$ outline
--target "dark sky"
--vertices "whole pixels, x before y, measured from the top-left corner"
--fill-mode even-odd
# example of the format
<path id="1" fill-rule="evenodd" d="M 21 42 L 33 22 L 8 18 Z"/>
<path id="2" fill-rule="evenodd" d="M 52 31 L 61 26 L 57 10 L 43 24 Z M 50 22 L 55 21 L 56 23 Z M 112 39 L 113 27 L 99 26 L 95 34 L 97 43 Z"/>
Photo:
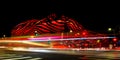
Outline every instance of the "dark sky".
<path id="1" fill-rule="evenodd" d="M 0 38 L 4 33 L 6 36 L 10 36 L 10 33 L 13 27 L 14 27 L 21 22 L 24 21 L 32 19 L 41 19 L 47 16 L 52 13 L 54 13 L 59 14 L 57 15 L 64 14 L 66 16 L 70 17 L 76 20 L 81 24 L 87 29 L 98 32 L 104 32 L 106 31 L 108 27 L 114 27 L 119 25 L 120 24 L 119 19 L 120 21 L 120 13 L 119 4 L 116 2 L 112 3 L 114 2 L 95 2 L 97 1 L 92 2 L 92 3 L 88 1 L 88 2 L 73 1 L 69 1 L 55 0 L 46 0 L 44 1 L 35 1 L 37 2 L 33 1 L 4 1 L 0 2 Z"/>

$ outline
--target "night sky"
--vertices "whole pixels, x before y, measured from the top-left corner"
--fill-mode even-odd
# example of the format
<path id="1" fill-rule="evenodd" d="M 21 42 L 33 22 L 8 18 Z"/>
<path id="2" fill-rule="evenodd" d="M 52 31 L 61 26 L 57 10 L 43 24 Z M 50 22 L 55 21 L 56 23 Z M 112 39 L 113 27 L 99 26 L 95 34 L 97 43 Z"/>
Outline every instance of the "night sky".
<path id="1" fill-rule="evenodd" d="M 0 2 L 1 3 L 3 4 L 0 4 L 0 36 L 1 38 L 3 34 L 4 34 L 9 37 L 11 35 L 10 33 L 13 28 L 18 24 L 24 21 L 34 19 L 41 19 L 51 14 L 52 13 L 56 13 L 58 15 L 62 15 L 62 14 L 68 17 L 70 17 L 76 20 L 81 24 L 87 29 L 93 31 L 102 33 L 107 32 L 107 28 L 109 27 L 113 27 L 114 28 L 115 26 L 119 26 L 120 24 L 119 19 L 120 21 L 120 13 L 119 4 L 117 2 L 113 3 L 113 2 L 108 3 L 104 2 L 100 3 L 102 2 L 89 3 L 91 2 L 84 2 L 84 3 L 77 1 L 65 1 L 59 0 L 61 1 L 57 0 L 47 0 L 45 1 L 40 1 L 36 2 L 30 1 L 22 2 L 24 1 L 17 1 L 11 2 L 13 1 L 9 1 L 5 2 L 7 1 Z"/>

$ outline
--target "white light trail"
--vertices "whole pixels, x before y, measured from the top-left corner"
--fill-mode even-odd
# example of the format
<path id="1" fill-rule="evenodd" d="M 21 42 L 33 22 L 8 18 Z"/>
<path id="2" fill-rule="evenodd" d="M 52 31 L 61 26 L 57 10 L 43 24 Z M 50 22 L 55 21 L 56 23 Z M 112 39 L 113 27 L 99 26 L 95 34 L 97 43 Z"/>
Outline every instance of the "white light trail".
<path id="1" fill-rule="evenodd" d="M 114 37 L 84 37 L 82 38 L 70 38 L 58 39 L 50 39 L 42 40 L 38 40 L 35 38 L 27 38 L 31 41 L 54 41 L 67 40 L 80 40 L 93 39 L 105 39 L 112 38 L 116 38 Z"/>
<path id="2" fill-rule="evenodd" d="M 55 41 L 68 40 L 83 40 L 92 39 L 90 40 L 99 39 L 103 39 L 114 38 L 116 37 L 85 37 L 81 38 L 69 38 L 57 39 L 47 39 L 45 40 L 33 38 L 28 38 L 28 40 L 0 40 L 0 42 L 15 42 L 28 43 L 30 41 Z"/>

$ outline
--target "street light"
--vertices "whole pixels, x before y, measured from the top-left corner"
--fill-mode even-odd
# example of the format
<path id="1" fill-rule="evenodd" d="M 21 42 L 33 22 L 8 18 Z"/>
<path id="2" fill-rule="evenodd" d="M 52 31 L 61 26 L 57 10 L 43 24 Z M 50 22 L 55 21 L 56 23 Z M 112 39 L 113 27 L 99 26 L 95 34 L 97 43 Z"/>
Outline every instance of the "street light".
<path id="1" fill-rule="evenodd" d="M 38 37 L 38 32 L 36 31 L 34 31 L 36 37 L 37 35 Z"/>
<path id="2" fill-rule="evenodd" d="M 74 31 L 70 30 L 70 34 L 71 33 Z"/>
<path id="3" fill-rule="evenodd" d="M 113 44 L 109 44 L 109 48 L 111 49 L 115 47 L 116 47 L 117 38 L 113 38 L 112 41 Z M 116 31 L 115 27 L 114 29 L 110 28 L 108 28 L 108 31 L 111 32 L 110 35 L 111 36 L 117 37 L 115 36 L 117 35 L 115 31 Z M 112 33 L 112 34 L 111 35 L 111 33 Z"/>
<path id="4" fill-rule="evenodd" d="M 7 35 L 3 35 L 4 39 L 6 36 Z"/>
<path id="5" fill-rule="evenodd" d="M 108 31 L 113 33 L 115 35 L 119 35 L 120 33 L 120 25 L 116 25 L 113 30 L 113 28 L 108 28 Z"/>
<path id="6" fill-rule="evenodd" d="M 3 39 L 7 38 L 6 37 L 5 33 L 3 36 Z"/>
<path id="7" fill-rule="evenodd" d="M 74 31 L 70 30 L 71 31 L 67 32 L 67 36 L 68 36 Z"/>
<path id="8" fill-rule="evenodd" d="M 112 32 L 112 35 L 114 35 L 115 36 L 115 29 L 112 28 L 108 28 L 108 30 L 109 32 Z M 111 33 L 110 33 L 111 34 Z"/>
<path id="9" fill-rule="evenodd" d="M 112 31 L 112 28 L 108 28 L 108 31 Z"/>

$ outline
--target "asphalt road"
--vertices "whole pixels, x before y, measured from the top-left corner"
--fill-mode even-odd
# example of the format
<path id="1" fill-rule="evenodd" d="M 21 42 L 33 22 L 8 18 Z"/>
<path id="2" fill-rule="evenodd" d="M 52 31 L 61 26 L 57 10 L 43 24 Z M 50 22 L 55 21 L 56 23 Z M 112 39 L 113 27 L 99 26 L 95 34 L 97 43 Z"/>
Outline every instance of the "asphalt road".
<path id="1" fill-rule="evenodd" d="M 66 54 L 62 53 L 56 53 L 42 52 L 30 52 L 16 51 L 11 51 L 0 49 L 0 60 L 120 60 L 120 52 L 118 51 L 73 51 L 77 53 L 78 54 L 70 54 L 64 53 Z M 73 52 L 72 50 L 71 52 Z"/>

